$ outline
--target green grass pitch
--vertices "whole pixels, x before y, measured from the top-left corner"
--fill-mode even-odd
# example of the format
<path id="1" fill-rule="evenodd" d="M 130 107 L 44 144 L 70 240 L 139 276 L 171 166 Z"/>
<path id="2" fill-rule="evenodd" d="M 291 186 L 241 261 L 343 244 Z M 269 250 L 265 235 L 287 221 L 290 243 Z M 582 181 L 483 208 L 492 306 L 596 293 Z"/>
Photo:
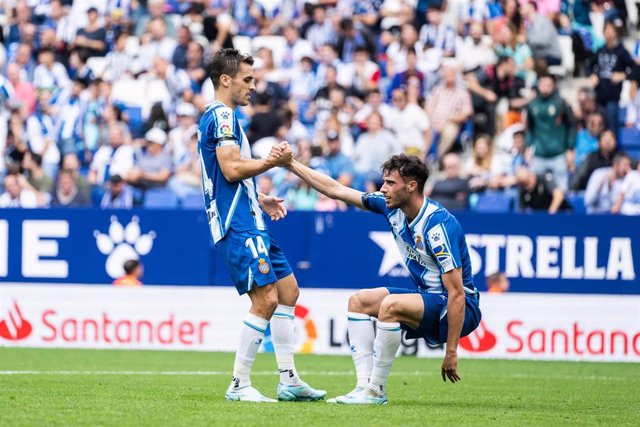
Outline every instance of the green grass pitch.
<path id="1" fill-rule="evenodd" d="M 439 375 L 440 360 L 402 357 L 395 362 L 388 386 L 389 405 L 378 407 L 359 407 L 312 403 L 255 404 L 225 401 L 224 396 L 233 362 L 233 355 L 228 353 L 92 350 L 61 350 L 0 348 L 0 426 L 101 425 L 119 426 L 212 425 L 237 426 L 398 426 L 415 425 L 444 426 L 477 425 L 541 426 L 576 425 L 640 426 L 640 366 L 636 364 L 542 362 L 460 359 L 461 383 L 443 383 Z M 329 398 L 349 391 L 355 382 L 350 357 L 298 355 L 297 365 L 305 380 L 316 387 L 328 390 Z M 259 354 L 254 370 L 253 384 L 266 395 L 274 397 L 277 380 L 274 354 Z"/>

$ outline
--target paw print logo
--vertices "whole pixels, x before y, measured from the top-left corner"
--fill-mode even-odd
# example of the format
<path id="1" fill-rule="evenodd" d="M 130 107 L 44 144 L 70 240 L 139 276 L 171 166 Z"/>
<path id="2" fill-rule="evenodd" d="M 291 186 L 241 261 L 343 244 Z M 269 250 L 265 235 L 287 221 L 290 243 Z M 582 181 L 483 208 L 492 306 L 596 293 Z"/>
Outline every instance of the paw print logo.
<path id="1" fill-rule="evenodd" d="M 107 274 L 114 279 L 124 274 L 123 266 L 126 261 L 132 259 L 137 259 L 150 253 L 156 235 L 154 230 L 142 235 L 138 217 L 134 216 L 126 227 L 121 224 L 115 216 L 112 216 L 107 235 L 95 229 L 94 234 L 98 250 L 103 254 L 107 256 L 105 267 Z"/>

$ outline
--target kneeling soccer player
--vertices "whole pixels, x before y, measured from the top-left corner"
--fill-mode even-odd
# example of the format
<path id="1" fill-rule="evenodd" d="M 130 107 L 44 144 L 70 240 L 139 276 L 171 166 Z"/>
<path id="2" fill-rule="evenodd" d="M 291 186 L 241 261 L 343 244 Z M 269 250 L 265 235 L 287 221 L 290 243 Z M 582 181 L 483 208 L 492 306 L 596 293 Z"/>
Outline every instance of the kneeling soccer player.
<path id="1" fill-rule="evenodd" d="M 438 203 L 424 196 L 423 189 L 429 173 L 426 167 L 416 156 L 394 155 L 382 165 L 383 183 L 380 193 L 364 193 L 345 186 L 325 175 L 294 161 L 288 168 L 318 191 L 332 198 L 385 216 L 414 283 L 413 289 L 383 287 L 358 291 L 349 298 L 348 330 L 357 377 L 356 388 L 346 395 L 330 399 L 329 403 L 354 404 L 387 404 L 386 385 L 390 370 L 401 342 L 401 330 L 407 330 L 407 338 L 423 338 L 430 344 L 446 343 L 446 352 L 441 369 L 442 378 L 455 383 L 460 377 L 457 371 L 457 350 L 459 339 L 475 330 L 481 319 L 478 293 L 473 283 L 471 264 L 463 232 L 456 218 Z M 372 325 L 371 317 L 377 317 L 377 335 Z"/>

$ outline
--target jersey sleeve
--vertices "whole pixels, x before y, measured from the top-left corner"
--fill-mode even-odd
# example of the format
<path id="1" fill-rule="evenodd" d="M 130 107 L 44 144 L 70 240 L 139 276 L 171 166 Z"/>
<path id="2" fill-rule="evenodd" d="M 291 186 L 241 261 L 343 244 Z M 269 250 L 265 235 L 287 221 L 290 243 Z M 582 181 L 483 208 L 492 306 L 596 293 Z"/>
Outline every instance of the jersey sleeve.
<path id="1" fill-rule="evenodd" d="M 240 139 L 236 127 L 235 113 L 229 107 L 220 107 L 213 110 L 213 126 L 211 136 L 216 147 L 232 145 L 240 145 L 241 140 Z"/>
<path id="2" fill-rule="evenodd" d="M 438 223 L 427 231 L 427 243 L 440 269 L 441 275 L 462 266 L 460 247 L 464 240 L 462 233 L 462 229 L 455 219 L 449 216 L 442 221 Z"/>
<path id="3" fill-rule="evenodd" d="M 375 192 L 373 193 L 363 193 L 362 198 L 362 202 L 365 208 L 370 211 L 381 214 L 386 215 L 389 211 L 386 206 L 386 202 L 384 196 L 379 192 Z"/>

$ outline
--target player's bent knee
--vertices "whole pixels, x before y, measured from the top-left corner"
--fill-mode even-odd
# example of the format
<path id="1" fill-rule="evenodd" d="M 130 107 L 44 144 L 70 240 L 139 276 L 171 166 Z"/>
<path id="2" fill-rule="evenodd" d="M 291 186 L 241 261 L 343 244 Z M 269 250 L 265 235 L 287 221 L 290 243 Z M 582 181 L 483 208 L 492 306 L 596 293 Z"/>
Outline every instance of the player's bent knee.
<path id="1" fill-rule="evenodd" d="M 366 308 L 365 301 L 363 297 L 364 291 L 359 291 L 349 296 L 348 307 L 348 311 L 356 313 L 366 313 Z"/>
<path id="2" fill-rule="evenodd" d="M 402 303 L 398 295 L 393 295 L 393 294 L 385 297 L 382 302 L 380 307 L 378 319 L 382 321 L 399 321 L 402 313 Z"/>

